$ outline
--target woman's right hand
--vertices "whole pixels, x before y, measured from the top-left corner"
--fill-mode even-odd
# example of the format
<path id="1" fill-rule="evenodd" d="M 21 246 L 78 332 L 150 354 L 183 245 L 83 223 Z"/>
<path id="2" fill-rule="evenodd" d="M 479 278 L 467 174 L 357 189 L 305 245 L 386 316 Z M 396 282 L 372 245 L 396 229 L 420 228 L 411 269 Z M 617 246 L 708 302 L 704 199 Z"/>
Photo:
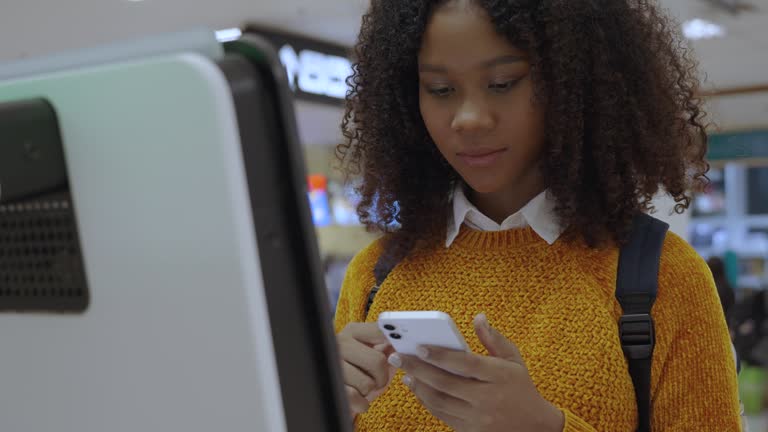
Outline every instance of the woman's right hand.
<path id="1" fill-rule="evenodd" d="M 341 365 L 348 399 L 353 416 L 367 411 L 369 404 L 385 390 L 396 373 L 396 369 L 390 366 L 387 361 L 388 357 L 393 351 L 386 338 L 376 323 L 350 323 L 336 336 L 341 359 Z"/>

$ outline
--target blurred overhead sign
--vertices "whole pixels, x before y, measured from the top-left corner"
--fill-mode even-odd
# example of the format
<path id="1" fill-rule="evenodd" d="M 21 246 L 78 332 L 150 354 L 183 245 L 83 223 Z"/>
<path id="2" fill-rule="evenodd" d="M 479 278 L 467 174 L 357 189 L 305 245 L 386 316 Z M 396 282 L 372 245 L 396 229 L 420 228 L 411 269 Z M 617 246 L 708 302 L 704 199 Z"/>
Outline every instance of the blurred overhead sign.
<path id="1" fill-rule="evenodd" d="M 287 73 L 289 84 L 298 98 L 337 105 L 345 98 L 348 87 L 346 83 L 346 78 L 352 74 L 352 64 L 348 56 L 348 49 L 341 46 L 299 36 L 267 30 L 254 26 L 246 26 L 245 33 L 257 34 L 273 44 Z"/>
<path id="2" fill-rule="evenodd" d="M 709 141 L 709 148 L 708 159 L 712 161 L 725 160 L 752 159 L 768 159 L 768 130 L 755 130 L 753 131 L 743 131 L 728 133 L 720 133 L 711 135 Z"/>

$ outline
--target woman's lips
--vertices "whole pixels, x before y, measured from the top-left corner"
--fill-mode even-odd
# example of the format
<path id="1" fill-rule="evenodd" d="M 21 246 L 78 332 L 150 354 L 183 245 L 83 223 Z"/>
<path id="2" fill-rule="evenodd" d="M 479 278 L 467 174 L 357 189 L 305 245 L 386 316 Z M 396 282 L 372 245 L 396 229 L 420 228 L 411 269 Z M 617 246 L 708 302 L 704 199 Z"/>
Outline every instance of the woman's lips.
<path id="1" fill-rule="evenodd" d="M 456 155 L 466 164 L 471 167 L 486 167 L 491 165 L 498 161 L 507 150 L 508 149 L 501 149 L 497 150 L 480 150 L 469 152 L 461 152 Z"/>

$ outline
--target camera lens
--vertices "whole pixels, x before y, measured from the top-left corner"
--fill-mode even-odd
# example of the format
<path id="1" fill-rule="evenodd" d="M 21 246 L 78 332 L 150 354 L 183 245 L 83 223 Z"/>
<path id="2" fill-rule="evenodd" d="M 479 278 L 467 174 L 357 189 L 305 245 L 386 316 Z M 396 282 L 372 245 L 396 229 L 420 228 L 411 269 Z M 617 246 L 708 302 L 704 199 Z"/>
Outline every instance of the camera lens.
<path id="1" fill-rule="evenodd" d="M 386 324 L 385 326 L 384 324 L 384 329 L 386 329 L 388 331 L 393 331 L 397 328 L 396 327 L 390 324 Z"/>
<path id="2" fill-rule="evenodd" d="M 391 337 L 394 339 L 401 339 L 402 336 L 400 334 L 396 333 L 391 333 L 390 336 Z"/>

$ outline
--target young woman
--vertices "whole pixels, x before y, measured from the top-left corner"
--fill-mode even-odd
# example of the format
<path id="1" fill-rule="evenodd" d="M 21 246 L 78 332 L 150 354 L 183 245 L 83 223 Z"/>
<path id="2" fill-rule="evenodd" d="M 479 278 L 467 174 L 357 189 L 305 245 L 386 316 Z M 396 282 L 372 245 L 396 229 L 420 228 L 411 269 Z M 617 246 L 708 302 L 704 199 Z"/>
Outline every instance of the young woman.
<path id="1" fill-rule="evenodd" d="M 351 261 L 337 309 L 336 327 L 348 397 L 359 431 L 633 431 L 639 425 L 635 393 L 618 337 L 617 323 L 622 311 L 615 297 L 618 251 L 629 235 L 634 214 L 650 210 L 651 200 L 660 190 L 673 196 L 682 212 L 691 202 L 690 190 L 706 182 L 706 135 L 694 64 L 672 21 L 650 0 L 374 0 L 364 18 L 356 50 L 357 62 L 343 128 L 347 141 L 337 149 L 349 174 L 362 176 L 360 215 L 365 224 L 386 234 Z M 667 235 L 660 263 L 658 296 L 652 313 L 657 327 L 651 388 L 654 431 L 737 431 L 740 427 L 735 368 L 728 334 L 714 282 L 705 262 L 679 236 Z M 394 353 L 374 322 L 381 311 L 439 310 L 452 315 L 474 353 L 456 353 L 425 346 L 419 359 Z M 378 271 L 395 263 L 366 315 L 366 305 Z"/>

